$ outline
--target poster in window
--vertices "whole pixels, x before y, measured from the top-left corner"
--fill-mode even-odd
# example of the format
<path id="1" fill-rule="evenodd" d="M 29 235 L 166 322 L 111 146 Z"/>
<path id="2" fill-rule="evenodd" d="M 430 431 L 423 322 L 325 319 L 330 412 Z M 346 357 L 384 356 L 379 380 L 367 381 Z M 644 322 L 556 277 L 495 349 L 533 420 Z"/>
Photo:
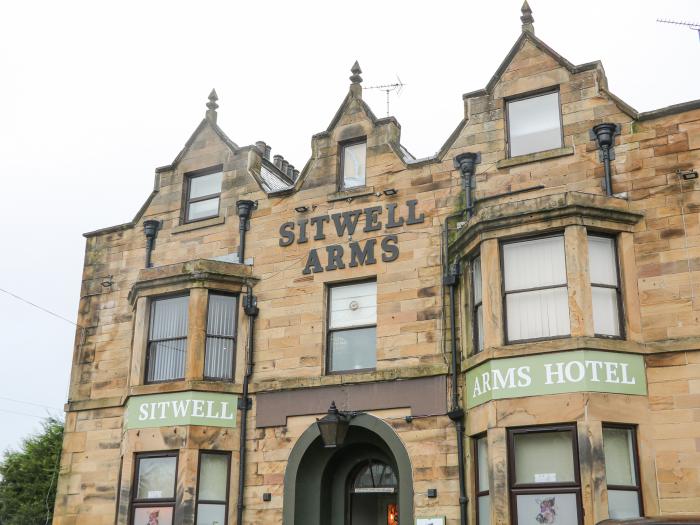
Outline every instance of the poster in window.
<path id="1" fill-rule="evenodd" d="M 141 507 L 135 509 L 134 516 L 133 525 L 173 525 L 173 507 Z"/>
<path id="2" fill-rule="evenodd" d="M 576 495 L 572 493 L 564 493 L 562 494 L 537 494 L 519 495 L 516 497 L 517 515 L 517 521 L 518 525 L 577 525 L 579 521 L 578 518 L 578 508 Z"/>
<path id="3" fill-rule="evenodd" d="M 445 516 L 441 517 L 432 517 L 416 518 L 416 525 L 445 525 Z"/>

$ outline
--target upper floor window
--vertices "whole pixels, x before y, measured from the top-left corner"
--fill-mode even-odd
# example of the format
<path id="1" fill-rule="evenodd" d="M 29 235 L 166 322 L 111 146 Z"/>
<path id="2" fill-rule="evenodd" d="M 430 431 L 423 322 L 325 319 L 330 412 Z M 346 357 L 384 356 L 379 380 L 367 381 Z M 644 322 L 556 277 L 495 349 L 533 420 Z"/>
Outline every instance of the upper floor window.
<path id="1" fill-rule="evenodd" d="M 196 514 L 196 525 L 226 525 L 227 521 L 228 499 L 230 472 L 230 453 L 222 452 L 200 452 Z"/>
<path id="2" fill-rule="evenodd" d="M 510 342 L 565 336 L 570 334 L 570 326 L 564 240 L 563 234 L 549 237 L 508 242 L 502 245 L 505 315 L 506 313 L 506 338 Z"/>
<path id="3" fill-rule="evenodd" d="M 332 286 L 329 290 L 328 331 L 328 372 L 334 372 L 373 369 L 376 365 L 376 281 L 365 282 Z"/>
<path id="4" fill-rule="evenodd" d="M 210 293 L 208 300 L 207 327 L 204 372 L 204 377 L 208 379 L 215 379 L 232 380 L 234 372 L 234 361 L 236 340 L 235 335 L 237 303 L 236 296 Z"/>
<path id="5" fill-rule="evenodd" d="M 341 186 L 344 189 L 363 186 L 366 186 L 366 140 L 359 142 L 355 142 L 342 145 L 341 162 L 341 173 L 342 177 Z"/>
<path id="6" fill-rule="evenodd" d="M 622 333 L 621 328 L 621 307 L 622 301 L 619 283 L 619 275 L 615 243 L 615 239 L 610 237 L 588 234 L 588 243 L 590 275 L 593 310 L 594 334 L 600 336 L 620 337 Z"/>
<path id="7" fill-rule="evenodd" d="M 609 517 L 615 519 L 634 518 L 642 516 L 642 505 L 635 431 L 634 427 L 615 425 L 603 425 L 603 440 L 608 496 Z"/>
<path id="8" fill-rule="evenodd" d="M 135 490 L 132 490 L 133 497 L 132 502 L 132 524 L 145 524 L 156 523 L 162 525 L 172 525 L 175 507 L 176 493 L 175 489 L 177 476 L 177 452 L 170 453 L 156 453 L 140 454 L 136 456 L 135 479 Z"/>
<path id="9" fill-rule="evenodd" d="M 208 173 L 200 173 L 198 172 L 187 175 L 187 193 L 185 222 L 195 221 L 218 216 L 219 212 L 223 172 L 219 169 L 214 172 L 208 170 Z"/>
<path id="10" fill-rule="evenodd" d="M 542 427 L 509 429 L 509 473 L 513 524 L 518 525 L 537 523 L 542 524 L 558 523 L 565 524 L 581 524 L 581 493 L 575 425 L 562 425 L 554 427 Z"/>
<path id="11" fill-rule="evenodd" d="M 562 128 L 560 110 L 559 91 L 507 101 L 508 136 L 509 152 L 511 157 L 519 156 L 562 147 Z"/>
<path id="12" fill-rule="evenodd" d="M 180 379 L 184 379 L 185 373 L 187 339 L 188 329 L 188 295 L 181 296 L 153 299 L 151 305 L 150 322 L 146 363 L 146 381 L 150 383 Z"/>
<path id="13" fill-rule="evenodd" d="M 482 287 L 481 259 L 479 254 L 472 259 L 471 269 L 472 273 L 472 297 L 473 343 L 475 352 L 481 352 L 484 348 L 483 325 Z"/>

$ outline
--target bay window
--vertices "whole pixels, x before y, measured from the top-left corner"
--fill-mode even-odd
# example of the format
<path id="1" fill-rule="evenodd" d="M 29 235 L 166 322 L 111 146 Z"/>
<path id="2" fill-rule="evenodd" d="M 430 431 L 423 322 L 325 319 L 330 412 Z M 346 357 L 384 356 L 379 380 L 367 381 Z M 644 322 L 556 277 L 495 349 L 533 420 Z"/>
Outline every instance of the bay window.
<path id="1" fill-rule="evenodd" d="M 634 518 L 642 516 L 642 505 L 637 452 L 636 436 L 634 427 L 627 426 L 606 424 L 603 428 L 603 440 L 608 496 L 609 517 L 615 519 Z"/>
<path id="2" fill-rule="evenodd" d="M 376 320 L 377 316 L 376 295 L 376 281 L 331 286 L 329 290 L 328 323 L 328 372 L 334 372 L 373 369 L 376 365 Z"/>
<path id="3" fill-rule="evenodd" d="M 205 379 L 232 380 L 234 372 L 234 363 L 236 340 L 235 336 L 237 304 L 236 296 L 210 293 L 208 299 L 207 326 L 204 371 Z"/>
<path id="4" fill-rule="evenodd" d="M 182 379 L 185 375 L 186 353 L 188 329 L 188 295 L 174 297 L 156 298 L 151 301 L 150 318 L 146 364 L 146 382 L 150 383 Z"/>
<path id="5" fill-rule="evenodd" d="M 614 238 L 600 235 L 588 234 L 588 243 L 590 278 L 593 307 L 593 321 L 595 335 L 600 336 L 618 337 L 622 336 L 621 323 L 621 296 L 617 258 Z"/>
<path id="6" fill-rule="evenodd" d="M 564 240 L 563 234 L 540 238 L 511 241 L 502 244 L 503 279 L 504 289 L 504 306 L 506 321 L 506 339 L 510 342 L 566 336 L 570 334 L 570 326 Z"/>
<path id="7" fill-rule="evenodd" d="M 513 509 L 512 522 L 517 525 L 538 525 L 554 523 L 561 525 L 578 525 L 582 523 L 580 478 L 579 473 L 576 428 L 574 424 L 513 429 L 508 430 L 509 444 L 509 472 L 511 504 Z"/>
<path id="8" fill-rule="evenodd" d="M 177 457 L 176 451 L 166 453 L 154 453 L 140 454 L 136 456 L 135 481 L 135 487 L 132 491 L 132 524 L 137 525 L 151 523 L 157 523 L 161 525 L 173 525 L 173 519 L 176 497 Z"/>
<path id="9" fill-rule="evenodd" d="M 484 347 L 483 328 L 482 282 L 481 258 L 478 254 L 472 260 L 471 267 L 472 283 L 471 287 L 472 293 L 472 323 L 474 352 L 477 353 L 482 351 Z"/>
<path id="10" fill-rule="evenodd" d="M 228 499 L 230 472 L 230 453 L 226 452 L 200 452 L 196 514 L 196 525 L 226 525 L 228 512 Z"/>
<path id="11" fill-rule="evenodd" d="M 475 455 L 475 476 L 477 503 L 476 507 L 477 525 L 490 525 L 490 518 L 491 514 L 490 509 L 489 474 L 488 449 L 487 438 L 485 434 L 475 439 L 474 453 Z"/>

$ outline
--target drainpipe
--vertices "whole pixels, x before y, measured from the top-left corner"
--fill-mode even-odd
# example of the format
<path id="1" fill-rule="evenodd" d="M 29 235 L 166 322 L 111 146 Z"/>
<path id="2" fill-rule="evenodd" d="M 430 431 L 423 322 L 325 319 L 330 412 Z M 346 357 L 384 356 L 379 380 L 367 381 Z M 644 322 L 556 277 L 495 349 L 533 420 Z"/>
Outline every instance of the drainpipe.
<path id="1" fill-rule="evenodd" d="M 247 415 L 252 406 L 252 401 L 249 396 L 249 382 L 253 372 L 254 340 L 254 328 L 255 320 L 259 312 L 257 305 L 257 299 L 252 292 L 252 288 L 248 286 L 246 294 L 243 299 L 243 305 L 244 311 L 248 319 L 248 341 L 245 360 L 246 362 L 242 390 L 242 395 L 238 405 L 240 412 L 239 472 L 238 483 L 238 493 L 236 521 L 237 525 L 242 525 L 243 521 L 245 474 L 246 452 Z"/>
<path id="2" fill-rule="evenodd" d="M 245 246 L 246 233 L 250 228 L 250 217 L 252 210 L 257 208 L 257 204 L 253 201 L 249 200 L 238 200 L 236 203 L 239 220 L 239 236 L 240 242 L 238 252 L 238 260 L 240 264 L 244 264 Z"/>
<path id="3" fill-rule="evenodd" d="M 613 123 L 603 123 L 593 127 L 590 133 L 590 138 L 598 143 L 600 160 L 604 163 L 605 187 L 606 195 L 613 196 L 611 176 L 611 160 L 615 160 L 614 145 L 614 137 L 620 134 L 620 125 Z"/>
<path id="4" fill-rule="evenodd" d="M 157 236 L 157 233 L 161 225 L 161 221 L 153 219 L 149 219 L 144 221 L 143 225 L 144 231 L 146 238 L 146 244 L 145 267 L 148 268 L 152 267 L 151 257 L 152 251 L 154 248 L 155 240 Z"/>
<path id="5" fill-rule="evenodd" d="M 474 200 L 472 191 L 473 187 L 473 179 L 476 164 L 481 163 L 481 157 L 480 153 L 472 153 L 471 152 L 461 154 L 454 158 L 454 168 L 459 169 L 462 179 L 462 185 L 465 192 L 466 210 L 467 218 L 473 217 Z"/>

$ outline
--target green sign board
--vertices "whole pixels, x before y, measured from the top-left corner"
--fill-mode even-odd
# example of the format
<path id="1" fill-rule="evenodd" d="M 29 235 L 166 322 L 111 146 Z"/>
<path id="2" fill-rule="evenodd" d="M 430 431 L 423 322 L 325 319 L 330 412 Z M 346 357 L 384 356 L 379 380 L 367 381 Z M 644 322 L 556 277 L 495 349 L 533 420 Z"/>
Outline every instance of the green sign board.
<path id="1" fill-rule="evenodd" d="M 467 394 L 467 408 L 472 408 L 490 400 L 586 391 L 641 395 L 647 394 L 644 358 L 640 355 L 588 350 L 580 350 L 555 353 L 531 355 L 523 357 L 490 360 L 467 372 L 466 376 Z"/>
<path id="2" fill-rule="evenodd" d="M 138 396 L 130 398 L 127 404 L 127 416 L 125 424 L 125 429 L 151 428 L 156 427 L 182 425 L 192 425 L 226 427 L 234 427 L 236 422 L 237 396 L 232 394 L 205 392 L 187 391 L 174 393 Z"/>

